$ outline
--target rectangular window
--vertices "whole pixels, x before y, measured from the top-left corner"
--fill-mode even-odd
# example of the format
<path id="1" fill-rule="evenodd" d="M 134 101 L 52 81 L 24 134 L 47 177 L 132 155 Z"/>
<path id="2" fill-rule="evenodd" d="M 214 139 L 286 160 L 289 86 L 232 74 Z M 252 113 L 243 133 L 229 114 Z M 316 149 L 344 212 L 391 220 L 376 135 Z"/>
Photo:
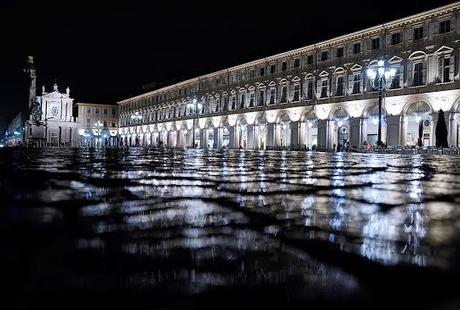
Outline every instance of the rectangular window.
<path id="1" fill-rule="evenodd" d="M 91 108 L 87 108 L 87 114 L 90 114 L 91 112 Z"/>
<path id="2" fill-rule="evenodd" d="M 259 95 L 258 106 L 262 106 L 264 105 L 265 91 L 263 90 L 262 89 L 259 93 Z"/>
<path id="3" fill-rule="evenodd" d="M 337 47 L 337 52 L 336 57 L 338 58 L 342 58 L 344 55 L 344 48 L 342 47 L 338 48 Z"/>
<path id="4" fill-rule="evenodd" d="M 233 96 L 232 97 L 232 102 L 231 109 L 234 110 L 236 109 L 236 95 L 235 95 Z"/>
<path id="5" fill-rule="evenodd" d="M 309 100 L 313 99 L 314 88 L 313 87 L 314 83 L 311 79 L 311 81 L 308 81 L 307 88 L 307 99 Z"/>
<path id="6" fill-rule="evenodd" d="M 104 121 L 104 127 L 107 127 L 107 121 Z"/>
<path id="7" fill-rule="evenodd" d="M 344 80 L 343 76 L 341 76 L 337 78 L 336 92 L 336 96 L 343 96 L 344 94 Z"/>
<path id="8" fill-rule="evenodd" d="M 418 27 L 413 30 L 413 39 L 414 41 L 422 39 L 424 34 L 423 31 L 423 27 Z"/>
<path id="9" fill-rule="evenodd" d="M 356 94 L 361 93 L 361 74 L 359 73 L 353 75 L 353 87 L 352 94 Z"/>
<path id="10" fill-rule="evenodd" d="M 276 72 L 276 65 L 274 64 L 270 66 L 270 72 L 271 74 L 275 74 Z"/>
<path id="11" fill-rule="evenodd" d="M 110 127 L 116 127 L 116 126 L 115 122 L 112 122 L 112 126 Z"/>
<path id="12" fill-rule="evenodd" d="M 287 101 L 287 88 L 286 86 L 282 86 L 281 93 L 281 98 L 280 103 L 286 103 Z"/>
<path id="13" fill-rule="evenodd" d="M 115 108 L 112 108 L 112 115 L 115 115 Z"/>
<path id="14" fill-rule="evenodd" d="M 286 71 L 287 69 L 287 62 L 286 61 L 282 63 L 282 71 Z"/>
<path id="15" fill-rule="evenodd" d="M 104 115 L 107 115 L 108 113 L 108 109 L 104 108 Z"/>
<path id="16" fill-rule="evenodd" d="M 239 106 L 241 109 L 245 107 L 245 94 L 243 94 L 245 93 L 241 94 L 240 101 L 240 106 Z"/>
<path id="17" fill-rule="evenodd" d="M 260 76 L 264 76 L 265 72 L 265 68 L 260 68 L 260 73 L 259 74 Z"/>
<path id="18" fill-rule="evenodd" d="M 372 50 L 375 50 L 380 48 L 380 38 L 373 38 L 371 42 L 371 46 Z"/>
<path id="19" fill-rule="evenodd" d="M 308 55 L 307 58 L 307 64 L 309 65 L 313 64 L 314 57 L 312 56 L 314 55 Z"/>
<path id="20" fill-rule="evenodd" d="M 300 58 L 299 60 L 298 58 L 294 60 L 294 68 L 296 68 L 300 67 Z"/>
<path id="21" fill-rule="evenodd" d="M 442 62 L 443 68 L 443 81 L 444 83 L 452 81 L 450 79 L 451 59 L 449 58 L 444 58 Z"/>
<path id="22" fill-rule="evenodd" d="M 401 43 L 401 33 L 397 32 L 399 33 L 393 33 L 391 36 L 391 45 L 396 45 L 400 43 Z"/>
<path id="23" fill-rule="evenodd" d="M 328 53 L 327 51 L 323 51 L 321 54 L 321 61 L 327 61 L 328 59 Z"/>
<path id="24" fill-rule="evenodd" d="M 355 54 L 359 54 L 361 51 L 361 44 L 359 41 L 358 43 L 354 43 L 353 48 L 353 53 Z"/>
<path id="25" fill-rule="evenodd" d="M 440 21 L 439 28 L 439 33 L 441 34 L 445 33 L 450 32 L 451 28 L 451 20 L 446 20 L 441 22 Z"/>
<path id="26" fill-rule="evenodd" d="M 276 89 L 274 88 L 273 87 L 270 91 L 270 99 L 269 103 L 272 104 L 274 104 L 276 99 Z"/>
<path id="27" fill-rule="evenodd" d="M 391 84 L 391 89 L 397 89 L 401 87 L 400 83 L 401 77 L 401 67 L 399 66 L 395 68 L 396 72 Z"/>
<path id="28" fill-rule="evenodd" d="M 418 86 L 423 85 L 423 63 L 419 62 L 421 63 L 417 63 L 414 65 L 413 82 L 413 86 Z"/>
<path id="29" fill-rule="evenodd" d="M 328 82 L 327 80 L 323 80 L 321 86 L 321 98 L 326 98 L 328 96 L 327 92 L 328 86 Z"/>
<path id="30" fill-rule="evenodd" d="M 255 93 L 253 92 L 251 92 L 250 95 L 249 107 L 252 107 L 250 108 L 254 107 L 255 101 L 254 103 L 255 99 Z"/>
<path id="31" fill-rule="evenodd" d="M 99 108 L 96 108 L 95 111 L 96 114 L 99 114 Z"/>
<path id="32" fill-rule="evenodd" d="M 86 120 L 86 125 L 87 127 L 91 127 L 91 120 L 89 119 Z"/>
<path id="33" fill-rule="evenodd" d="M 296 102 L 300 100 L 300 86 L 301 85 L 297 84 L 295 85 L 294 86 L 294 92 L 293 101 L 295 101 Z"/>

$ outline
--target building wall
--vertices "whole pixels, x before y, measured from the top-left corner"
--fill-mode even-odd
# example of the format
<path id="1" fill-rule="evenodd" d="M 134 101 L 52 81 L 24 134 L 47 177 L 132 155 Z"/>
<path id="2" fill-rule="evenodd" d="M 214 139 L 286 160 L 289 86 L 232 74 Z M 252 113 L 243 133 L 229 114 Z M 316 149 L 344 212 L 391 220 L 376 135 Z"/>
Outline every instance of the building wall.
<path id="1" fill-rule="evenodd" d="M 116 146 L 118 143 L 117 132 L 118 134 L 118 106 L 114 105 L 108 105 L 88 103 L 78 103 L 79 130 L 80 144 L 84 146 Z"/>
<path id="2" fill-rule="evenodd" d="M 120 110 L 119 133 L 124 144 L 133 145 L 166 144 L 170 146 L 210 146 L 209 139 L 214 147 L 222 147 L 225 140 L 229 147 L 259 148 L 274 147 L 316 147 L 320 149 L 331 149 L 347 141 L 352 147 L 359 148 L 366 141 L 373 142 L 376 138 L 376 120 L 377 91 L 371 87 L 366 70 L 377 66 L 378 60 L 384 60 L 388 68 L 393 68 L 398 73 L 386 94 L 384 106 L 384 120 L 382 136 L 388 145 L 412 145 L 418 142 L 418 125 L 422 123 L 423 131 L 421 137 L 425 145 L 435 145 L 434 130 L 439 109 L 444 109 L 449 131 L 449 143 L 455 145 L 459 144 L 459 114 L 458 103 L 460 83 L 459 66 L 459 43 L 460 20 L 458 16 L 460 4 L 455 3 L 437 9 L 340 37 L 189 80 L 119 102 Z M 178 139 L 163 139 L 172 132 L 178 133 Z M 221 129 L 215 133 L 210 129 Z"/>

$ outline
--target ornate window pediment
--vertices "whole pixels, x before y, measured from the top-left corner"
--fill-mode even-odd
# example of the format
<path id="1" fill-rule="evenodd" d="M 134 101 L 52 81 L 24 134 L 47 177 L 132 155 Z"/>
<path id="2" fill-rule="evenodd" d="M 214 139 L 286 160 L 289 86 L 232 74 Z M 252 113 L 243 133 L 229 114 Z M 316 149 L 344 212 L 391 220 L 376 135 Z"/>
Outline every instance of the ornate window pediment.
<path id="1" fill-rule="evenodd" d="M 392 58 L 388 60 L 388 63 L 393 64 L 397 64 L 402 62 L 403 60 L 402 58 L 397 56 L 393 56 Z"/>
<path id="2" fill-rule="evenodd" d="M 438 49 L 435 53 L 436 55 L 447 54 L 452 54 L 454 50 L 455 49 L 446 46 L 442 46 L 442 47 Z"/>
<path id="3" fill-rule="evenodd" d="M 345 73 L 345 69 L 343 67 L 339 67 L 334 70 L 334 74 L 341 74 Z"/>
<path id="4" fill-rule="evenodd" d="M 292 82 L 299 82 L 300 80 L 301 79 L 297 76 L 295 76 L 292 80 Z"/>
<path id="5" fill-rule="evenodd" d="M 328 77 L 329 75 L 330 74 L 326 71 L 322 71 L 319 75 L 321 77 Z"/>
<path id="6" fill-rule="evenodd" d="M 315 77 L 312 73 L 308 73 L 305 77 L 305 79 L 314 79 Z"/>
<path id="7" fill-rule="evenodd" d="M 358 64 L 353 65 L 350 69 L 352 72 L 353 70 L 353 72 L 362 70 L 362 66 Z"/>
<path id="8" fill-rule="evenodd" d="M 273 81 L 271 81 L 268 86 L 272 87 L 277 85 L 276 84 L 274 81 Z"/>
<path id="9" fill-rule="evenodd" d="M 415 51 L 417 52 L 413 52 L 408 58 L 410 60 L 420 60 L 424 59 L 427 55 L 425 52 L 421 51 Z"/>

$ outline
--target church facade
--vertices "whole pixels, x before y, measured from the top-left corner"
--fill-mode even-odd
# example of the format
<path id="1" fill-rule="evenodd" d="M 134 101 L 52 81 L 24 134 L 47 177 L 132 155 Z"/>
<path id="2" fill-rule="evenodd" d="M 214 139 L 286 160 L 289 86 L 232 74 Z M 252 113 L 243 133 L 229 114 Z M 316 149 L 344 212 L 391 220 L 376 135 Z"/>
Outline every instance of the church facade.
<path id="1" fill-rule="evenodd" d="M 30 117 L 25 121 L 24 132 L 24 143 L 28 146 L 75 146 L 79 145 L 78 124 L 77 120 L 73 115 L 73 104 L 74 100 L 70 96 L 70 89 L 67 87 L 65 92 L 60 92 L 57 84 L 54 84 L 53 89 L 48 93 L 43 85 L 41 95 L 36 95 L 36 75 L 32 57 L 29 57 L 28 64 L 26 71 L 29 75 L 30 79 L 29 104 Z"/>
<path id="2" fill-rule="evenodd" d="M 460 35 L 459 2 L 450 5 L 322 42 L 188 80 L 118 102 L 120 115 L 119 134 L 122 145 L 135 146 L 164 145 L 174 147 L 189 146 L 219 148 L 223 147 L 256 149 L 277 148 L 315 148 L 321 150 L 329 150 L 346 141 L 351 147 L 360 148 L 366 143 L 375 143 L 377 139 L 378 91 L 372 87 L 366 69 L 378 67 L 379 61 L 384 61 L 385 67 L 393 69 L 395 74 L 385 93 L 383 105 L 382 140 L 389 146 L 414 146 L 421 140 L 424 146 L 436 145 L 435 129 L 442 109 L 447 126 L 449 145 L 460 146 Z"/>

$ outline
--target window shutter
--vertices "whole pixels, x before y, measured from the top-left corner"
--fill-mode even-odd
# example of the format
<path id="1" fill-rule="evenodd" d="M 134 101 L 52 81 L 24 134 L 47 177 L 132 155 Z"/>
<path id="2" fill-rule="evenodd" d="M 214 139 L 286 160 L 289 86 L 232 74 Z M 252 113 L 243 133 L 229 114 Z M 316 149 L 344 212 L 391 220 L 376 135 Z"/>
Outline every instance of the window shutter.
<path id="1" fill-rule="evenodd" d="M 328 97 L 331 96 L 331 91 L 332 77 L 328 77 L 327 82 L 327 95 Z"/>
<path id="2" fill-rule="evenodd" d="M 450 30 L 453 31 L 455 30 L 456 20 L 452 19 L 450 21 Z"/>
<path id="3" fill-rule="evenodd" d="M 348 94 L 352 94 L 353 90 L 353 74 L 354 73 L 348 75 Z"/>
<path id="4" fill-rule="evenodd" d="M 443 80 L 443 63 L 444 59 L 443 57 L 439 57 L 438 60 L 438 71 L 436 79 L 437 81 L 442 82 Z"/>
<path id="5" fill-rule="evenodd" d="M 332 79 L 333 82 L 332 85 L 333 83 L 332 88 L 332 94 L 335 95 L 336 93 L 337 88 L 338 76 L 334 75 Z"/>
<path id="6" fill-rule="evenodd" d="M 450 56 L 450 62 L 449 75 L 449 79 L 450 81 L 454 81 L 455 65 L 455 56 Z"/>
<path id="7" fill-rule="evenodd" d="M 391 46 L 391 40 L 392 34 L 388 34 L 385 36 L 385 40 L 384 47 Z"/>
<path id="8" fill-rule="evenodd" d="M 288 100 L 286 101 L 291 102 L 293 100 L 294 94 L 294 85 L 291 83 L 288 88 L 289 90 L 288 96 L 287 94 Z"/>
<path id="9" fill-rule="evenodd" d="M 422 85 L 426 85 L 427 79 L 427 61 L 423 61 L 422 70 L 423 70 L 422 73 Z"/>
<path id="10" fill-rule="evenodd" d="M 349 55 L 353 55 L 353 43 L 349 43 L 351 44 L 348 44 L 347 51 L 348 49 L 347 56 Z"/>
<path id="11" fill-rule="evenodd" d="M 322 83 L 321 79 L 318 79 L 317 82 L 317 89 L 316 94 L 317 92 L 317 98 L 320 98 L 321 96 L 321 87 L 322 89 L 321 84 Z"/>
<path id="12" fill-rule="evenodd" d="M 363 83 L 364 85 L 363 77 L 363 73 L 359 73 L 360 85 L 360 92 L 363 93 Z"/>
<path id="13" fill-rule="evenodd" d="M 404 86 L 404 67 L 403 65 L 399 65 L 399 68 L 396 70 L 399 70 L 399 77 L 400 81 L 399 86 L 402 87 Z"/>
<path id="14" fill-rule="evenodd" d="M 410 86 L 412 85 L 413 75 L 413 65 L 412 61 L 408 60 L 406 63 L 406 69 L 407 67 L 406 74 L 407 72 L 405 87 Z"/>
<path id="15" fill-rule="evenodd" d="M 428 35 L 428 25 L 426 22 L 423 26 L 423 36 L 425 39 Z"/>

